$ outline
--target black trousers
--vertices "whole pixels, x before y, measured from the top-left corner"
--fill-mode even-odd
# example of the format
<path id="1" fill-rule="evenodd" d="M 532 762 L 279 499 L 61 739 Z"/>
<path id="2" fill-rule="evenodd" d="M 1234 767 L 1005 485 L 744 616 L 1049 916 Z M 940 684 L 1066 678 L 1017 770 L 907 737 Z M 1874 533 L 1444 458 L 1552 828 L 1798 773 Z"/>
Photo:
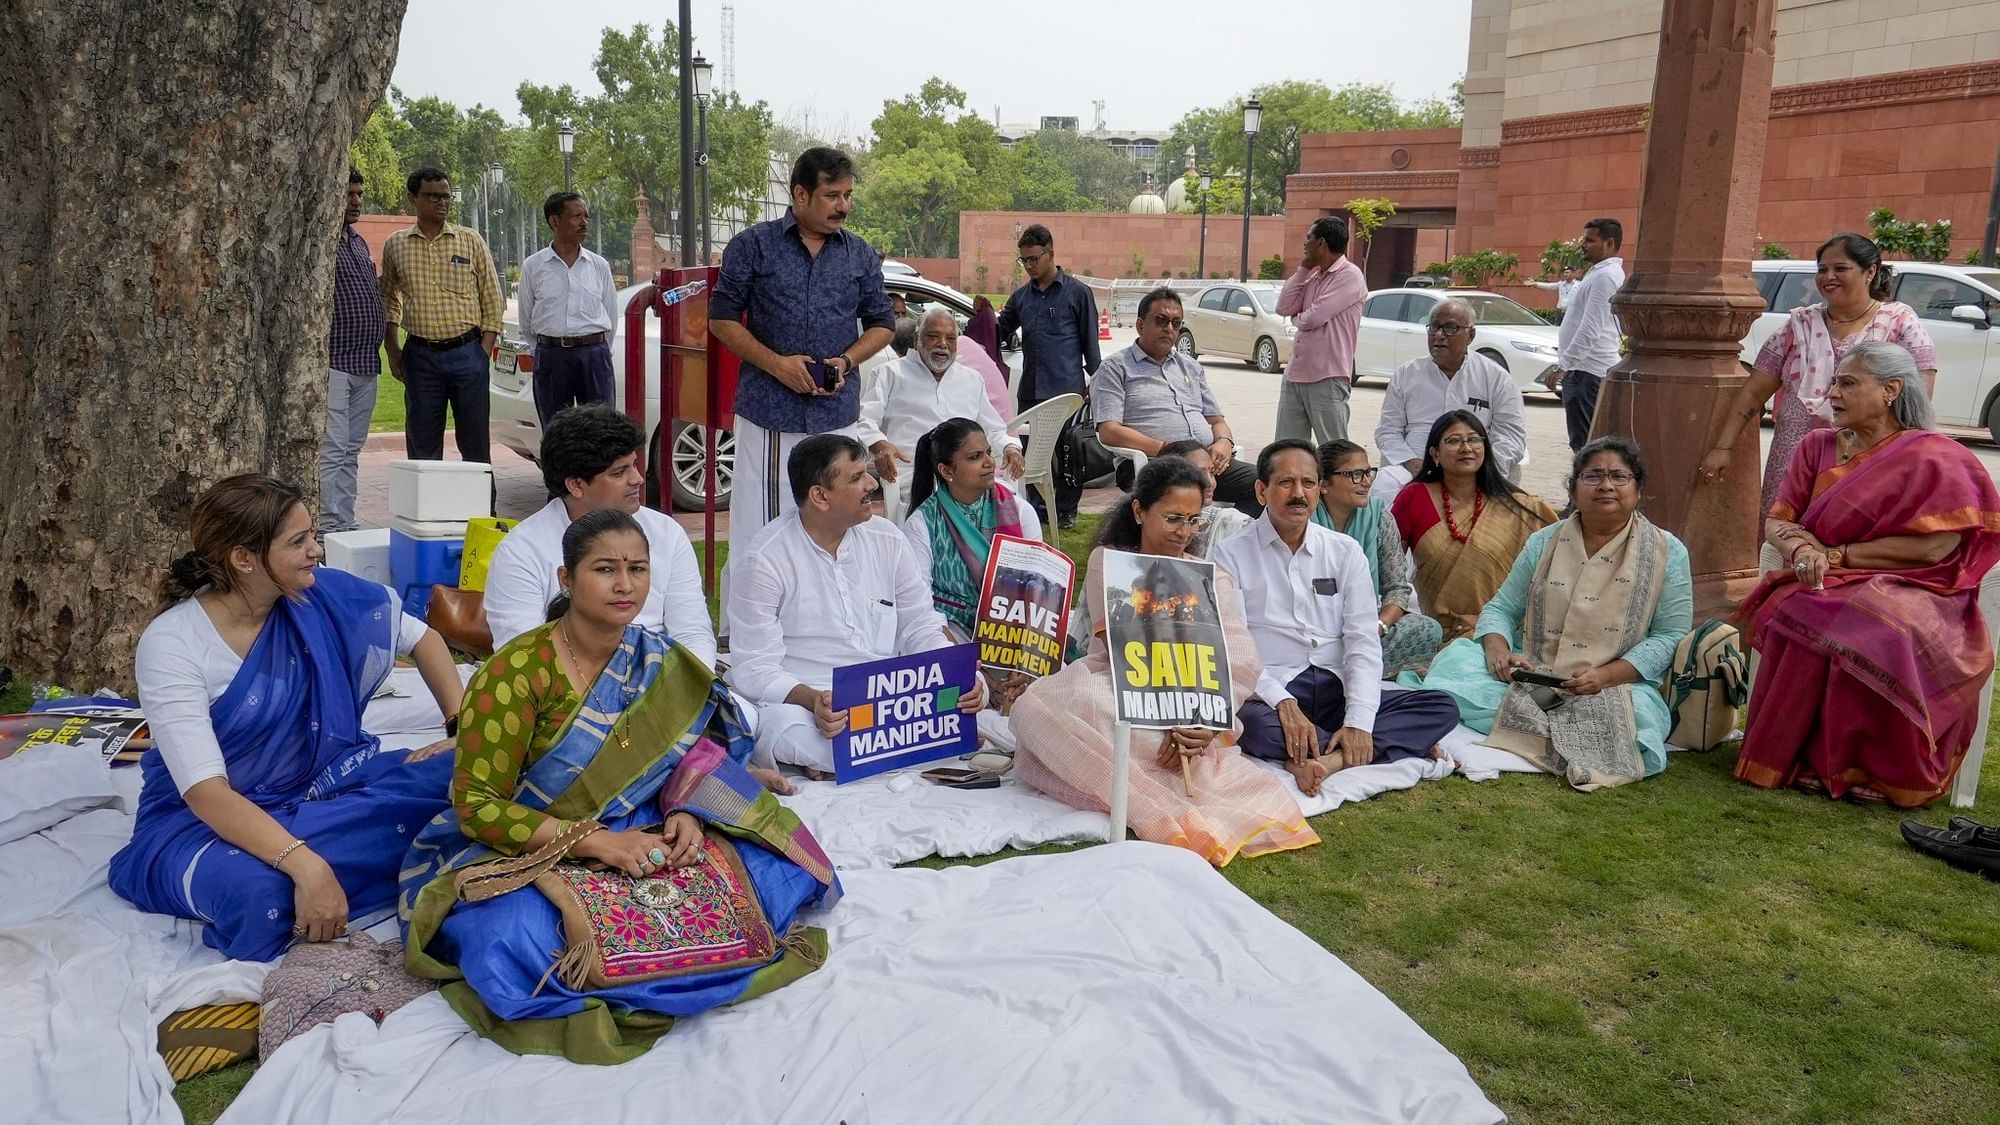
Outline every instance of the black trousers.
<path id="1" fill-rule="evenodd" d="M 1257 475 L 1254 464 L 1239 458 L 1231 461 L 1230 466 L 1217 476 L 1215 496 L 1217 501 L 1227 503 L 1254 518 L 1262 514 L 1263 505 L 1258 502 L 1256 494 Z"/>
<path id="2" fill-rule="evenodd" d="M 1579 450 L 1589 441 L 1603 377 L 1580 371 L 1566 371 L 1562 377 L 1561 396 L 1565 409 L 1569 445 L 1573 452 Z"/>
<path id="3" fill-rule="evenodd" d="M 405 385 L 407 457 L 414 460 L 438 460 L 443 458 L 443 442 L 447 405 L 454 423 L 457 449 L 465 462 L 490 463 L 490 373 L 488 359 L 478 335 L 451 348 L 437 349 L 410 340 L 402 349 Z"/>
<path id="4" fill-rule="evenodd" d="M 538 343 L 535 351 L 536 367 L 533 377 L 533 394 L 540 423 L 545 430 L 554 414 L 571 405 L 598 402 L 615 403 L 614 371 L 609 343 L 600 343 L 570 348 Z"/>
<path id="5" fill-rule="evenodd" d="M 1458 725 L 1461 717 L 1455 698 L 1437 690 L 1397 690 L 1385 688 L 1372 730 L 1376 763 L 1428 757 L 1431 748 Z M 1345 688 L 1337 672 L 1309 666 L 1286 686 L 1318 733 L 1318 750 L 1324 752 L 1334 732 L 1345 725 Z M 1248 700 L 1238 709 L 1244 732 L 1238 745 L 1244 754 L 1280 762 L 1287 758 L 1282 725 L 1274 709 L 1259 699 Z"/>

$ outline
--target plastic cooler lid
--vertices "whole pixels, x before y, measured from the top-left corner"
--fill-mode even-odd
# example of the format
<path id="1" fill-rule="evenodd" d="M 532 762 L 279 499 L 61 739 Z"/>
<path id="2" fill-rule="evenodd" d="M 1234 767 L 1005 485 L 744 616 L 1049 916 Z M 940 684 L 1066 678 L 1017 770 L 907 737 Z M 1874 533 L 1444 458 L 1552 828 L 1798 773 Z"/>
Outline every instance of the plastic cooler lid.
<path id="1" fill-rule="evenodd" d="M 489 463 L 435 460 L 418 460 L 402 459 L 389 462 L 389 466 L 392 471 L 398 471 L 428 474 L 469 473 L 491 473 L 492 467 Z"/>
<path id="2" fill-rule="evenodd" d="M 410 519 L 400 516 L 391 516 L 391 529 L 413 539 L 464 539 L 467 528 L 467 520 L 422 521 Z"/>

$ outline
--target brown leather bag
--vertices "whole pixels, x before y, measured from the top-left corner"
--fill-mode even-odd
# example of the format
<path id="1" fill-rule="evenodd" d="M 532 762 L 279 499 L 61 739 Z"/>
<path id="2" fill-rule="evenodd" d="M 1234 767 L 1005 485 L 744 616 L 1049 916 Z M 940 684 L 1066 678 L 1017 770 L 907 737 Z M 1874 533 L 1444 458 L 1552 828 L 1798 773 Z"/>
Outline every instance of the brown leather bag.
<path id="1" fill-rule="evenodd" d="M 483 660 L 492 654 L 494 647 L 493 637 L 483 609 L 483 592 L 440 585 L 433 585 L 427 615 L 428 624 L 440 634 L 450 647 Z"/>

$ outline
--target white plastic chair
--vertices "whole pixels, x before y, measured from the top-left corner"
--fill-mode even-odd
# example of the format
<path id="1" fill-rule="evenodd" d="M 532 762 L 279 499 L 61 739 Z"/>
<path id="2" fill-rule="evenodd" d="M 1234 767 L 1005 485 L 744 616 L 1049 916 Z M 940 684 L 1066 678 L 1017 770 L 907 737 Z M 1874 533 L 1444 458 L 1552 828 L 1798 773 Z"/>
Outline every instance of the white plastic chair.
<path id="1" fill-rule="evenodd" d="M 1955 807 L 1970 807 L 1975 804 L 1991 718 L 1994 677 L 1991 673 L 1980 689 L 1980 702 L 1972 743 L 1950 788 L 1950 804 Z M 1983 576 L 1979 589 L 1977 603 L 1980 614 L 1990 631 L 2000 619 L 2000 566 Z M 1759 573 L 1768 573 L 1782 569 L 1787 565 L 1775 547 L 1766 542 L 1759 553 Z M 1753 651 L 1750 656 L 1749 671 L 1753 693 L 1756 686 L 1757 654 Z"/>
<path id="2" fill-rule="evenodd" d="M 1119 468 L 1114 470 L 1114 481 L 1119 488 L 1129 490 L 1138 473 L 1144 469 L 1149 460 L 1148 455 L 1133 448 L 1112 446 L 1107 444 L 1105 448 L 1119 464 Z M 1129 477 L 1124 469 L 1124 465 L 1129 465 Z"/>
<path id="3" fill-rule="evenodd" d="M 1055 545 L 1057 531 L 1054 462 L 1057 442 L 1063 423 L 1082 409 L 1084 399 L 1080 394 L 1067 393 L 1044 401 L 1020 413 L 1007 427 L 1007 432 L 1014 435 L 1041 433 L 1044 437 L 1026 443 L 1026 468 L 1021 481 L 1023 489 L 1034 488 L 1039 490 L 1050 518 L 1042 524 L 1044 542 Z"/>

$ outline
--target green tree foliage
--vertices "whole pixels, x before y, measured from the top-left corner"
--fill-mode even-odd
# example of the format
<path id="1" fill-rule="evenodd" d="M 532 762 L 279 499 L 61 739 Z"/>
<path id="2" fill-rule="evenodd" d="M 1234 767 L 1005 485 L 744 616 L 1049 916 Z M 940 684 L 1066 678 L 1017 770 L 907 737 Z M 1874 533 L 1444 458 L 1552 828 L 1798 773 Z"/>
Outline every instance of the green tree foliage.
<path id="1" fill-rule="evenodd" d="M 1042 130 L 1021 142 L 1013 152 L 1020 161 L 1014 208 L 1018 210 L 1043 210 L 1122 211 L 1143 185 L 1143 174 L 1133 162 L 1101 142 L 1068 130 Z M 1073 184 L 1074 202 L 1062 208 L 1029 205 L 1024 201 L 1035 198 L 1047 189 L 1038 180 L 1049 168 L 1059 169 L 1057 182 Z"/>
<path id="2" fill-rule="evenodd" d="M 1347 201 L 1343 206 L 1354 222 L 1350 234 L 1362 240 L 1363 246 L 1359 265 L 1365 272 L 1374 234 L 1396 213 L 1396 205 L 1393 200 L 1385 198 L 1358 198 Z"/>
<path id="3" fill-rule="evenodd" d="M 1868 217 L 1872 238 L 1886 254 L 1901 254 L 1913 260 L 1932 262 L 1942 261 L 1949 255 L 1953 224 L 1949 218 L 1941 218 L 1933 223 L 1899 220 L 1891 209 L 1885 206 L 1872 210 Z"/>
<path id="4" fill-rule="evenodd" d="M 933 76 L 914 94 L 886 103 L 873 123 L 874 143 L 863 162 L 863 174 L 852 224 L 881 251 L 919 256 L 954 256 L 958 246 L 958 214 L 964 210 L 1002 209 L 1013 203 L 1021 161 L 1004 147 L 992 125 L 967 108 L 964 92 Z"/>
<path id="5" fill-rule="evenodd" d="M 1543 277 L 1551 277 L 1559 274 L 1562 269 L 1568 268 L 1580 275 L 1589 267 L 1582 254 L 1580 239 L 1569 239 L 1553 238 L 1540 256 L 1540 261 Z"/>
<path id="6" fill-rule="evenodd" d="M 410 128 L 391 104 L 386 101 L 376 106 L 350 150 L 350 162 L 364 177 L 364 209 L 371 213 L 396 213 L 401 211 L 405 195 L 404 186 L 408 170 L 403 167 L 399 149 Z"/>
<path id="7" fill-rule="evenodd" d="M 1427 265 L 1421 272 L 1427 275 L 1446 277 L 1458 285 L 1476 288 L 1484 287 L 1496 279 L 1519 281 L 1516 272 L 1519 262 L 1518 254 L 1507 254 L 1489 248 Z"/>
<path id="8" fill-rule="evenodd" d="M 1334 90 L 1317 81 L 1290 80 L 1262 85 L 1249 92 L 1262 104 L 1262 118 L 1256 144 L 1252 206 L 1256 214 L 1283 213 L 1286 177 L 1300 170 L 1300 138 L 1309 133 L 1334 133 L 1458 125 L 1463 109 L 1435 99 L 1405 108 L 1387 85 L 1349 84 Z M 1241 178 L 1246 152 L 1246 139 L 1242 129 L 1241 99 L 1224 105 L 1197 109 L 1184 116 L 1162 146 L 1164 151 L 1178 153 L 1192 145 L 1220 174 L 1226 170 Z"/>
<path id="9" fill-rule="evenodd" d="M 1765 260 L 1788 260 L 1792 258 L 1790 250 L 1782 244 L 1773 242 L 1764 244 L 1760 251 L 1760 257 Z"/>

